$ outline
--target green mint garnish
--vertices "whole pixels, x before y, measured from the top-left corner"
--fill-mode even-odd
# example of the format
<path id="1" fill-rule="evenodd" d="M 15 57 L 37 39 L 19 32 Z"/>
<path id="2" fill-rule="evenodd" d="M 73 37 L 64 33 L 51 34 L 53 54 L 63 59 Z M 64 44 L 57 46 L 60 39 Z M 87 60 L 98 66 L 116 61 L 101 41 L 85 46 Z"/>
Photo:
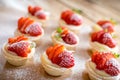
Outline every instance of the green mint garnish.
<path id="1" fill-rule="evenodd" d="M 116 53 L 114 53 L 115 58 L 119 58 L 120 56 L 120 54 Z"/>
<path id="2" fill-rule="evenodd" d="M 82 12 L 82 10 L 74 8 L 71 10 L 79 14 L 83 13 Z"/>
<path id="3" fill-rule="evenodd" d="M 58 33 L 62 33 L 63 31 L 61 27 L 58 27 L 57 30 Z"/>

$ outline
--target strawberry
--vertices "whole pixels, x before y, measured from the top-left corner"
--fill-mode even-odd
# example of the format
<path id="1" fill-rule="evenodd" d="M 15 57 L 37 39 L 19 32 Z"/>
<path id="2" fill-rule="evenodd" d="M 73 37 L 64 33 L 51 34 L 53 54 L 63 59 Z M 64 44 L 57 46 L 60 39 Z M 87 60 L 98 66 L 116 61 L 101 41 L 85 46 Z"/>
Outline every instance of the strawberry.
<path id="1" fill-rule="evenodd" d="M 8 43 L 11 44 L 21 41 L 28 40 L 28 38 L 26 38 L 26 37 L 22 35 L 23 36 L 13 37 L 15 38 L 10 38 L 8 39 Z"/>
<path id="2" fill-rule="evenodd" d="M 38 11 L 42 9 L 42 8 L 38 6 L 32 7 L 33 6 L 28 6 L 28 12 L 32 15 L 33 15 Z"/>
<path id="3" fill-rule="evenodd" d="M 74 66 L 74 59 L 71 52 L 65 51 L 64 49 L 66 48 L 62 45 L 56 44 L 58 45 L 52 46 L 54 47 L 49 47 L 46 51 L 46 53 L 48 57 L 52 62 L 53 63 L 58 65 L 62 67 L 69 68 L 73 66 Z"/>
<path id="4" fill-rule="evenodd" d="M 70 32 L 68 33 L 67 34 L 62 36 L 63 41 L 67 43 L 68 44 L 72 45 L 77 43 L 76 37 L 71 33 Z"/>
<path id="5" fill-rule="evenodd" d="M 102 44 L 106 45 L 111 48 L 114 48 L 116 46 L 116 42 L 112 37 L 110 33 L 102 31 L 98 31 L 100 32 L 96 32 L 92 34 L 91 39 L 93 42 L 96 41 Z"/>
<path id="6" fill-rule="evenodd" d="M 39 24 L 31 24 L 27 29 L 26 27 L 26 32 L 32 36 L 37 36 L 42 34 L 42 32 L 41 28 Z"/>
<path id="7" fill-rule="evenodd" d="M 41 11 L 40 13 L 39 11 L 39 13 L 34 16 L 36 16 L 40 19 L 46 19 L 46 14 L 45 13 Z"/>
<path id="8" fill-rule="evenodd" d="M 74 59 L 72 55 L 72 53 L 65 51 L 62 52 L 62 53 L 57 56 L 59 57 L 56 57 L 56 64 L 57 64 L 62 67 L 69 68 L 73 66 L 74 66 Z"/>
<path id="9" fill-rule="evenodd" d="M 63 19 L 67 24 L 72 25 L 77 25 L 75 26 L 80 25 L 81 25 L 83 21 L 82 22 L 82 18 L 77 15 L 70 10 L 65 10 L 67 11 L 63 11 L 61 14 L 61 19 Z"/>
<path id="10" fill-rule="evenodd" d="M 111 33 L 114 32 L 114 26 L 110 21 L 106 20 L 101 20 L 96 23 L 101 26 L 104 30 L 106 30 Z"/>
<path id="11" fill-rule="evenodd" d="M 112 76 L 117 76 L 120 72 L 120 65 L 116 59 L 113 58 L 109 60 L 105 63 L 104 71 Z"/>
<path id="12" fill-rule="evenodd" d="M 29 47 L 29 43 L 27 42 L 18 42 L 14 43 L 8 46 L 8 50 L 14 52 L 19 56 L 23 57 L 27 57 L 28 55 L 29 52 L 30 54 L 30 50 L 31 51 Z"/>
<path id="13" fill-rule="evenodd" d="M 104 69 L 104 65 L 106 62 L 108 60 L 115 57 L 114 56 L 114 55 L 110 53 L 105 53 L 103 52 L 99 53 L 101 52 L 97 52 L 92 55 L 92 60 L 97 66 L 96 67 L 97 69 L 102 70 Z"/>

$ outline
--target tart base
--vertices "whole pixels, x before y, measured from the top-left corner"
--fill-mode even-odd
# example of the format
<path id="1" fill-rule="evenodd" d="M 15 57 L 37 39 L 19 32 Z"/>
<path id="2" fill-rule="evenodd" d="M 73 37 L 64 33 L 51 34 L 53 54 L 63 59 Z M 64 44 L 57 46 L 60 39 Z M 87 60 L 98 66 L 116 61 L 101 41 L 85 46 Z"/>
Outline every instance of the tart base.
<path id="1" fill-rule="evenodd" d="M 51 36 L 52 41 L 54 45 L 56 44 L 60 44 L 65 46 L 68 50 L 76 50 L 76 46 L 79 44 L 79 40 L 77 36 L 75 34 L 75 36 L 77 40 L 77 44 L 71 45 L 67 44 L 62 40 L 58 41 L 60 40 L 57 40 L 55 36 L 56 32 L 57 31 L 54 31 Z"/>
<path id="2" fill-rule="evenodd" d="M 3 54 L 6 59 L 8 62 L 9 63 L 12 65 L 17 66 L 21 66 L 25 64 L 30 57 L 31 59 L 34 54 L 35 50 L 35 48 L 32 48 L 31 53 L 29 53 L 28 57 L 22 57 L 18 56 L 14 53 L 10 51 L 9 52 L 6 48 L 7 43 L 5 43 L 2 49 L 4 53 L 5 54 Z"/>
<path id="3" fill-rule="evenodd" d="M 52 63 L 48 58 L 46 54 L 47 53 L 43 53 L 41 56 L 41 62 L 44 69 L 49 75 L 54 76 L 58 76 L 65 75 L 63 74 L 71 69 L 69 68 L 70 69 L 64 68 L 63 68 L 57 65 Z"/>

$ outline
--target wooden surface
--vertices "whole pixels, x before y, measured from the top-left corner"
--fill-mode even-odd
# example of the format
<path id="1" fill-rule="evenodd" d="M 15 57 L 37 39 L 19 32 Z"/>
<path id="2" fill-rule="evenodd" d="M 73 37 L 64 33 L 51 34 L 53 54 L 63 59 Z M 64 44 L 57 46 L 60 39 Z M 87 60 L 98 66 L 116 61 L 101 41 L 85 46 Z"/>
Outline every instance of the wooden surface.
<path id="1" fill-rule="evenodd" d="M 27 14 L 27 9 L 28 5 L 36 5 L 41 6 L 45 9 L 51 13 L 50 19 L 47 23 L 47 25 L 45 29 L 44 27 L 45 32 L 45 36 L 40 40 L 41 42 L 42 43 L 38 45 L 40 46 L 37 46 L 35 55 L 34 56 L 31 60 L 29 60 L 27 64 L 23 66 L 19 67 L 15 67 L 7 63 L 3 55 L 3 53 L 1 49 L 0 56 L 0 80 L 89 80 L 88 76 L 85 72 L 85 63 L 90 57 L 88 52 L 89 46 L 89 34 L 91 30 L 91 26 L 97 21 L 101 19 L 108 18 L 112 18 L 118 22 L 119 24 L 120 22 L 120 4 L 119 6 L 120 0 L 22 0 L 24 1 L 18 0 L 12 0 L 9 2 L 6 0 L 1 0 L 0 3 L 0 35 L 1 33 L 0 40 L 0 49 L 7 40 L 8 38 L 13 36 L 13 33 L 17 26 L 17 21 L 19 17 L 28 15 Z M 67 73 L 64 75 L 60 77 L 53 77 L 46 74 L 43 69 L 41 65 L 40 57 L 41 55 L 45 50 L 48 46 L 52 45 L 52 42 L 50 36 L 52 35 L 50 35 L 55 29 L 58 25 L 58 22 L 61 11 L 68 9 L 72 9 L 75 8 L 82 10 L 81 16 L 82 15 L 84 19 L 84 26 L 83 26 L 78 34 L 80 42 L 79 46 L 78 46 L 74 55 L 75 59 L 75 67 L 73 68 L 73 72 Z M 119 31 L 119 27 L 120 26 L 116 27 L 116 31 L 120 37 Z"/>

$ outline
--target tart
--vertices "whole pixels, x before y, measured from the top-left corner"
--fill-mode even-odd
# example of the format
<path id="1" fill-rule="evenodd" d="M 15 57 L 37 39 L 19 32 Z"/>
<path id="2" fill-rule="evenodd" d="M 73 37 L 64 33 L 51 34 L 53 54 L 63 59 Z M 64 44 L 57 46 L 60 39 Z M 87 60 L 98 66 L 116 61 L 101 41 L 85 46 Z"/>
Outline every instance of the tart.
<path id="1" fill-rule="evenodd" d="M 44 34 L 44 31 L 42 27 L 41 28 L 42 25 L 40 23 L 36 22 L 33 20 L 29 18 L 23 17 L 21 17 L 18 21 L 18 26 L 14 33 L 15 36 L 23 35 L 29 38 L 29 40 L 33 41 L 37 43 Z"/>
<path id="2" fill-rule="evenodd" d="M 95 52 L 92 56 L 92 58 L 87 61 L 86 64 L 86 69 L 88 73 L 90 79 L 93 80 L 120 80 L 120 66 L 119 62 L 118 62 L 113 54 L 108 52 L 107 53 L 103 52 Z"/>
<path id="3" fill-rule="evenodd" d="M 7 61 L 11 64 L 15 66 L 20 66 L 25 64 L 30 57 L 31 59 L 35 51 L 35 43 L 28 40 L 29 39 L 23 36 L 17 36 L 19 37 L 9 38 L 7 43 L 4 44 L 3 49 L 4 55 Z"/>
<path id="4" fill-rule="evenodd" d="M 75 50 L 76 47 L 79 43 L 79 39 L 77 35 L 71 31 L 69 30 L 65 27 L 58 27 L 56 31 L 53 32 L 51 37 L 54 44 L 59 44 L 63 45 L 69 50 Z"/>
<path id="5" fill-rule="evenodd" d="M 117 42 L 113 39 L 111 34 L 108 32 L 106 32 L 102 30 L 102 31 L 95 32 L 91 34 L 91 38 L 90 45 L 92 49 L 93 52 L 97 51 L 102 52 L 100 51 L 105 52 L 109 52 L 118 53 L 119 49 L 118 50 Z"/>
<path id="6" fill-rule="evenodd" d="M 41 58 L 41 62 L 44 69 L 49 75 L 55 76 L 59 76 L 64 75 L 64 73 L 70 70 L 72 70 L 70 69 L 74 66 L 74 62 L 73 53 L 70 51 L 66 50 L 66 48 L 62 45 L 54 45 L 54 46 L 47 48 L 47 50 L 42 54 Z"/>
<path id="7" fill-rule="evenodd" d="M 71 30 L 75 32 L 78 32 L 80 29 L 82 25 L 83 21 L 83 20 L 82 16 L 76 13 L 71 10 L 66 10 L 61 13 L 60 22 L 59 21 L 60 25 L 60 26 L 64 26 Z"/>
<path id="8" fill-rule="evenodd" d="M 50 13 L 44 10 L 42 7 L 38 6 L 28 6 L 28 16 L 37 21 L 41 22 L 43 25 L 44 27 L 45 25 L 45 23 L 49 18 Z"/>

